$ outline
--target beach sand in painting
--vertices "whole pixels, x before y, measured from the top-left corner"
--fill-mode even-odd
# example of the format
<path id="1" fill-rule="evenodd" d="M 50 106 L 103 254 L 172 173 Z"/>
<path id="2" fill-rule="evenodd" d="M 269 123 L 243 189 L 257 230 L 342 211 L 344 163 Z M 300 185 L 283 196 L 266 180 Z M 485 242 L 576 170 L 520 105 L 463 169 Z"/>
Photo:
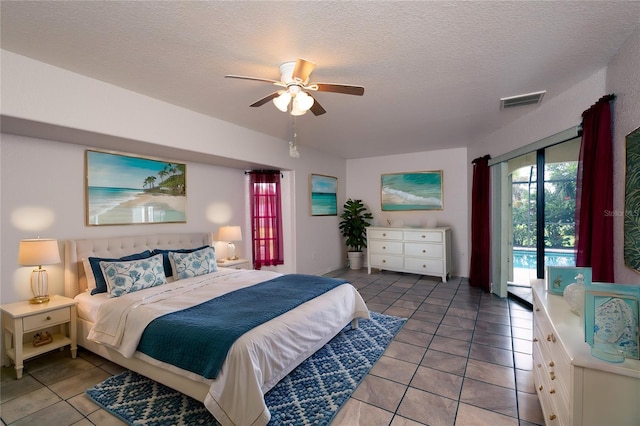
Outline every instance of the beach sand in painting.
<path id="1" fill-rule="evenodd" d="M 186 221 L 186 196 L 176 196 L 160 194 L 148 194 L 145 193 L 136 195 L 134 199 L 126 201 L 111 209 L 99 215 L 97 218 L 91 217 L 91 224 L 119 224 L 142 223 L 177 222 L 182 222 Z"/>

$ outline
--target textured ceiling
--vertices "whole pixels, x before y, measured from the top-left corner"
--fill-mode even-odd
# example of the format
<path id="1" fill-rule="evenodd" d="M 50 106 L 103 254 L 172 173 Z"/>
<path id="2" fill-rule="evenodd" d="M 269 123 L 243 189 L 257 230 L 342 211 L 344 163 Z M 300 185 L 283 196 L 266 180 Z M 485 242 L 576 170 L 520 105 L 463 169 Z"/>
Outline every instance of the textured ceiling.
<path id="1" fill-rule="evenodd" d="M 319 92 L 314 96 L 328 112 L 317 117 L 309 113 L 296 119 L 299 143 L 349 159 L 466 146 L 538 107 L 528 106 L 501 111 L 498 104 L 501 97 L 547 90 L 543 103 L 604 67 L 640 22 L 640 2 L 525 1 L 509 2 L 281 2 L 75 1 L 15 2 L 1 1 L 1 48 L 289 141 L 292 119 L 269 103 L 257 109 L 248 105 L 274 91 L 275 87 L 263 82 L 224 79 L 225 73 L 279 79 L 278 64 L 301 57 L 318 64 L 311 81 L 364 85 L 364 97 Z"/>

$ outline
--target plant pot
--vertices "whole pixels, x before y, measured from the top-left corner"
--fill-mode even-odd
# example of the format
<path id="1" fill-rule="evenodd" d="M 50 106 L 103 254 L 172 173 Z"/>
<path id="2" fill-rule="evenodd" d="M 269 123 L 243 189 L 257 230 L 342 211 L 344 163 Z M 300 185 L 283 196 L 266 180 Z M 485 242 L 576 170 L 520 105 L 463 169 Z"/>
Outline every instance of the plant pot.
<path id="1" fill-rule="evenodd" d="M 362 268 L 363 262 L 363 252 L 355 252 L 349 251 L 348 254 L 349 261 L 349 265 L 350 269 L 354 270 L 358 270 Z"/>

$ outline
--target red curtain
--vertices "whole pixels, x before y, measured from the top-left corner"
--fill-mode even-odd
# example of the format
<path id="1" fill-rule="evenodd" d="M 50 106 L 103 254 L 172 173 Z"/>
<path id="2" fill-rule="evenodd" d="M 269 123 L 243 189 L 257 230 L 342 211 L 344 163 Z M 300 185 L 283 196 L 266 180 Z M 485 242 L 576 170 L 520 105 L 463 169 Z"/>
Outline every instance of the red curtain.
<path id="1" fill-rule="evenodd" d="M 263 266 L 269 266 L 280 265 L 284 263 L 284 254 L 283 245 L 280 177 L 280 171 L 251 171 L 250 176 L 250 200 L 252 231 L 253 257 L 254 268 L 259 270 Z"/>
<path id="2" fill-rule="evenodd" d="M 488 162 L 491 156 L 487 155 L 476 159 L 471 163 L 474 165 L 473 177 L 472 196 L 471 259 L 469 281 L 470 285 L 474 287 L 479 287 L 488 293 L 490 290 L 490 277 L 491 255 L 490 250 L 491 228 L 490 205 L 491 201 L 490 180 L 490 171 Z"/>
<path id="3" fill-rule="evenodd" d="M 611 111 L 610 102 L 615 99 L 615 95 L 606 95 L 582 114 L 582 125 L 583 131 L 578 166 L 575 225 L 576 229 L 576 266 L 592 266 L 592 281 L 614 282 L 613 253 L 613 215 L 609 213 L 613 211 L 613 165 Z"/>

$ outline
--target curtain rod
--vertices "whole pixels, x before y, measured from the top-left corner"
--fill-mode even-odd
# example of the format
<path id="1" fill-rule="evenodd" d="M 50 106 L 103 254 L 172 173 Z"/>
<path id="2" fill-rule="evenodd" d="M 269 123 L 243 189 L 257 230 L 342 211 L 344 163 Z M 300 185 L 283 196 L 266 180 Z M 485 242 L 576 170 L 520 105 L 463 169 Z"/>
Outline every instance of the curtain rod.
<path id="1" fill-rule="evenodd" d="M 252 174 L 256 174 L 260 173 L 261 174 L 275 174 L 279 173 L 282 179 L 283 177 L 284 179 L 284 175 L 281 171 L 277 170 L 248 170 L 243 172 L 245 175 Z"/>

